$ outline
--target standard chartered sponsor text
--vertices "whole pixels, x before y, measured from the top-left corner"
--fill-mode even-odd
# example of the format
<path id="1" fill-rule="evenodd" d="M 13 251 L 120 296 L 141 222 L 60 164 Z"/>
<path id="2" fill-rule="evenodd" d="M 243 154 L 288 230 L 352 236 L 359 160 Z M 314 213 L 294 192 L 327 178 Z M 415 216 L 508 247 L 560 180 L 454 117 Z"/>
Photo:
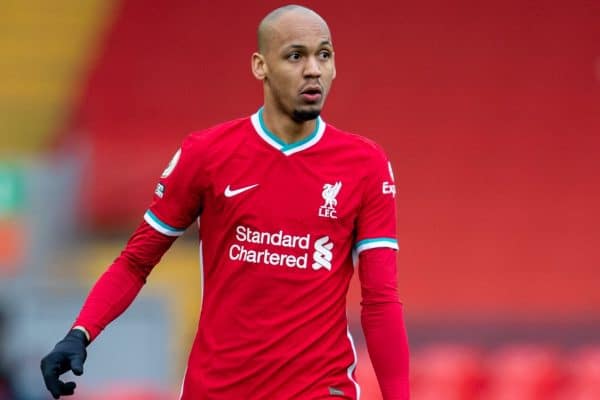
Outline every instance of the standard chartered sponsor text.
<path id="1" fill-rule="evenodd" d="M 236 237 L 237 243 L 232 244 L 229 249 L 229 256 L 231 260 L 252 263 L 260 263 L 268 265 L 294 267 L 302 269 L 307 269 L 308 250 L 310 246 L 310 234 L 302 235 L 293 235 L 285 233 L 281 230 L 274 232 L 266 232 L 258 231 L 239 224 L 236 228 Z M 290 249 L 298 249 L 305 250 L 304 254 L 298 255 L 290 254 L 287 252 L 279 252 L 264 248 L 259 250 L 246 247 L 244 243 L 263 245 L 267 245 Z"/>
<path id="2" fill-rule="evenodd" d="M 236 226 L 236 239 L 241 242 L 255 243 L 260 244 L 267 244 L 284 247 L 294 248 L 296 247 L 307 250 L 309 248 L 310 240 L 310 234 L 301 236 L 286 234 L 281 230 L 274 233 L 252 230 L 251 228 L 241 225 Z"/>
<path id="3" fill-rule="evenodd" d="M 258 250 L 246 249 L 243 245 L 233 244 L 229 250 L 229 255 L 232 260 L 253 263 L 263 263 L 268 265 L 281 266 L 285 265 L 289 267 L 295 267 L 306 270 L 308 253 L 301 256 L 296 256 L 289 254 L 284 254 L 272 252 L 266 249 L 264 250 Z"/>

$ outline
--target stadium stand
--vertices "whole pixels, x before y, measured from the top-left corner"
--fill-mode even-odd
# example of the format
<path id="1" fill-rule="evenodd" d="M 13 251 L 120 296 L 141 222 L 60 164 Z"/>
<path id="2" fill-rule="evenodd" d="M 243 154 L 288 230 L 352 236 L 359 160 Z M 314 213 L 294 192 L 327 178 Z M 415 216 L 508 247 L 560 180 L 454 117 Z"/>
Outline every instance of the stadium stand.
<path id="1" fill-rule="evenodd" d="M 85 79 L 89 65 L 94 61 L 98 40 L 102 37 L 115 1 L 92 0 L 83 2 L 72 0 L 53 2 L 38 0 L 20 1 L 11 0 L 3 2 L 0 17 L 0 53 L 3 57 L 0 66 L 0 156 L 46 153 L 51 148 L 56 136 L 68 120 L 82 83 Z"/>
<path id="2" fill-rule="evenodd" d="M 557 400 L 583 400 L 600 399 L 600 344 L 596 344 L 583 347 L 574 351 L 564 360 L 567 367 L 567 385 L 558 393 Z"/>
<path id="3" fill-rule="evenodd" d="M 476 400 L 481 398 L 482 390 L 485 379 L 482 354 L 478 349 L 463 345 L 448 343 L 437 343 L 428 346 L 413 354 L 412 361 L 412 378 L 411 382 L 412 398 L 416 400 L 434 400 L 438 399 L 457 400 Z"/>
<path id="4" fill-rule="evenodd" d="M 432 0 L 409 3 L 383 0 L 368 4 L 308 1 L 331 22 L 340 70 L 324 118 L 374 138 L 387 149 L 397 172 L 400 240 L 400 292 L 404 301 L 412 347 L 413 400 L 600 400 L 598 254 L 600 119 L 600 65 L 597 48 L 600 32 L 596 2 L 582 1 L 556 2 L 508 0 L 479 3 Z M 157 0 L 22 1 L 7 0 L 0 15 L 0 157 L 24 154 L 39 161 L 52 147 L 61 158 L 74 142 L 86 161 L 72 168 L 83 174 L 83 187 L 53 184 L 49 177 L 57 171 L 42 163 L 32 181 L 28 176 L 28 195 L 34 194 L 37 207 L 25 228 L 20 220 L 0 218 L 1 294 L 11 298 L 28 341 L 22 345 L 30 367 L 67 326 L 88 287 L 118 252 L 145 209 L 158 175 L 187 132 L 255 111 L 260 91 L 249 72 L 249 55 L 254 49 L 255 22 L 279 2 L 240 2 L 232 15 L 231 3 Z M 128 333 L 143 331 L 154 319 L 172 322 L 168 348 L 160 354 L 170 373 L 137 364 L 136 379 L 164 377 L 177 393 L 188 346 L 195 330 L 201 294 L 194 234 L 187 232 L 151 276 L 139 309 L 131 309 L 107 336 L 81 385 L 81 398 L 160 399 L 165 386 L 144 391 L 133 379 L 100 389 L 91 378 L 114 370 L 109 348 L 127 349 Z M 358 379 L 363 387 L 363 400 L 380 400 L 376 379 L 364 347 L 359 347 Z M 496 328 L 494 321 L 531 321 L 532 330 L 523 335 L 497 329 L 492 340 L 480 344 L 481 332 Z M 360 292 L 354 279 L 349 299 L 352 328 L 358 330 Z M 55 231 L 53 223 L 67 211 L 78 224 L 73 232 Z M 10 267 L 31 254 L 27 236 L 37 230 L 35 259 L 22 270 Z M 69 201 L 52 199 L 52 185 L 78 200 L 79 210 Z M 38 392 L 43 389 L 37 371 L 21 385 Z M 45 246 L 69 249 L 58 261 L 47 253 Z M 75 256 L 70 243 L 92 237 Z M 76 291 L 58 283 L 74 275 Z M 450 331 L 465 321 L 480 329 Z M 542 344 L 537 339 L 541 331 L 557 333 Z M 152 343 L 165 343 L 167 332 L 158 332 Z M 545 321 L 558 322 L 551 330 L 540 329 Z M 40 327 L 52 338 L 36 335 Z M 21 281 L 13 286 L 16 270 Z"/>
<path id="5" fill-rule="evenodd" d="M 484 397 L 490 400 L 509 400 L 513 399 L 526 400 L 555 399 L 565 382 L 565 375 L 562 365 L 562 359 L 557 349 L 550 346 L 546 346 L 530 344 L 520 344 L 516 343 L 507 345 L 496 350 L 488 360 L 489 385 Z"/>

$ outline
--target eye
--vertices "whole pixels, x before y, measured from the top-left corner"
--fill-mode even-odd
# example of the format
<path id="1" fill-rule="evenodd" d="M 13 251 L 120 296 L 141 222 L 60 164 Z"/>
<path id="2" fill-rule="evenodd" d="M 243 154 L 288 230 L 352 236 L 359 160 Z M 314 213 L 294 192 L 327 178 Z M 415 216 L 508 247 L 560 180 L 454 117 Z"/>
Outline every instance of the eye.
<path id="1" fill-rule="evenodd" d="M 287 59 L 291 61 L 296 61 L 300 60 L 301 56 L 301 55 L 299 52 L 295 51 L 288 54 Z"/>
<path id="2" fill-rule="evenodd" d="M 327 60 L 331 58 L 331 52 L 327 50 L 321 50 L 319 53 L 319 58 L 323 60 Z"/>

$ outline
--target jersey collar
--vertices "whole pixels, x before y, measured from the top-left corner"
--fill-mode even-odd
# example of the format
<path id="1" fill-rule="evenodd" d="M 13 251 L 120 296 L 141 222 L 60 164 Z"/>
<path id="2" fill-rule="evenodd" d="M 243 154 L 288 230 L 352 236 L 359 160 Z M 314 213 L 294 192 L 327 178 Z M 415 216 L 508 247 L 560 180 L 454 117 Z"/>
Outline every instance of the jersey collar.
<path id="1" fill-rule="evenodd" d="M 303 139 L 293 143 L 285 143 L 273 133 L 269 131 L 264 122 L 263 115 L 263 108 L 261 107 L 256 113 L 251 116 L 251 122 L 256 131 L 261 138 L 270 145 L 286 155 L 290 155 L 301 151 L 311 147 L 319 142 L 324 133 L 327 124 L 319 117 L 317 117 L 314 131 L 310 135 Z"/>

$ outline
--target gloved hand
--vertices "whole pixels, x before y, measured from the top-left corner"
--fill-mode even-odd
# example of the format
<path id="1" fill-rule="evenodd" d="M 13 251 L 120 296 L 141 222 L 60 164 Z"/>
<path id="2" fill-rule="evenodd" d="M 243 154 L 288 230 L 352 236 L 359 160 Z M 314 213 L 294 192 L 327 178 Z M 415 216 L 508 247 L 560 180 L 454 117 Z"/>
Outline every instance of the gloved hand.
<path id="1" fill-rule="evenodd" d="M 79 376 L 83 374 L 83 365 L 87 357 L 86 347 L 89 343 L 84 332 L 78 329 L 72 329 L 62 340 L 58 342 L 52 351 L 41 360 L 41 369 L 45 384 L 47 388 L 55 399 L 59 399 L 60 396 L 72 395 L 76 386 L 75 382 L 62 382 L 58 377 L 71 369 L 75 375 Z"/>

